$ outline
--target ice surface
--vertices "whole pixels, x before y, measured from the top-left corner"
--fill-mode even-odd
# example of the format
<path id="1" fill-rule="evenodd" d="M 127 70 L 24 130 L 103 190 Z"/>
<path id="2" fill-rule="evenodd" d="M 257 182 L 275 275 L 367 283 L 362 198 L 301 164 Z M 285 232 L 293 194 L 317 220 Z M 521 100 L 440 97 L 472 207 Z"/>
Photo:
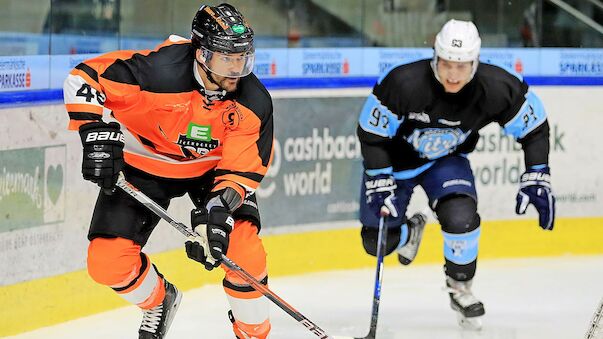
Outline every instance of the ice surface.
<path id="1" fill-rule="evenodd" d="M 566 339 L 583 337 L 599 301 L 603 295 L 603 256 L 568 257 L 480 261 L 476 278 L 473 285 L 474 294 L 483 301 L 486 311 L 481 332 L 464 331 L 457 325 L 455 314 L 449 307 L 441 265 L 407 266 L 386 266 L 384 278 L 377 339 L 421 339 L 426 338 L 471 339 L 483 338 L 496 339 Z M 374 272 L 373 268 L 349 271 L 338 271 L 271 279 L 270 288 L 331 335 L 363 336 L 367 334 L 370 318 Z M 170 331 L 169 339 L 188 338 L 234 339 L 226 314 L 228 305 L 221 286 L 212 285 L 185 292 L 182 304 Z M 76 320 L 12 337 L 12 339 L 56 338 L 67 339 L 135 339 L 142 315 L 134 306 L 120 309 Z M 271 311 L 273 330 L 271 338 L 318 338 L 274 305 Z"/>

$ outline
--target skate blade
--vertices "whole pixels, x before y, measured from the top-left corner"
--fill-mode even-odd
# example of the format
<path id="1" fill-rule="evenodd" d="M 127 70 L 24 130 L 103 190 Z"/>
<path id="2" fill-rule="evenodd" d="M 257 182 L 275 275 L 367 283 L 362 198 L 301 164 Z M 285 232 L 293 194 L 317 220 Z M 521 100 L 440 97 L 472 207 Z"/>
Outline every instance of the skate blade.
<path id="1" fill-rule="evenodd" d="M 182 297 L 182 292 L 178 290 L 177 293 L 176 299 L 172 307 L 169 311 L 170 312 L 168 321 L 166 325 L 165 333 L 164 334 L 166 338 L 176 313 L 180 305 Z"/>
<path id="2" fill-rule="evenodd" d="M 462 328 L 466 330 L 476 331 L 480 331 L 482 328 L 482 317 L 480 316 L 467 318 L 460 314 L 457 314 L 457 319 L 458 323 L 461 327 Z"/>

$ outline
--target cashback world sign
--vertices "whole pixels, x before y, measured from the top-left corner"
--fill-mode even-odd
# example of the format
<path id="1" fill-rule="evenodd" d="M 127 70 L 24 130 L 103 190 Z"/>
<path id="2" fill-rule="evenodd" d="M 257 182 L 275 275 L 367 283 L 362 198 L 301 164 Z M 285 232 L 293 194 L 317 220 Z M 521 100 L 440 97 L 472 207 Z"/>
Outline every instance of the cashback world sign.
<path id="1" fill-rule="evenodd" d="M 257 192 L 263 226 L 303 224 L 339 220 L 352 220 L 357 218 L 361 175 L 361 155 L 360 144 L 356 137 L 355 130 L 358 113 L 365 98 L 294 98 L 274 100 L 276 141 L 274 147 L 274 161 Z"/>

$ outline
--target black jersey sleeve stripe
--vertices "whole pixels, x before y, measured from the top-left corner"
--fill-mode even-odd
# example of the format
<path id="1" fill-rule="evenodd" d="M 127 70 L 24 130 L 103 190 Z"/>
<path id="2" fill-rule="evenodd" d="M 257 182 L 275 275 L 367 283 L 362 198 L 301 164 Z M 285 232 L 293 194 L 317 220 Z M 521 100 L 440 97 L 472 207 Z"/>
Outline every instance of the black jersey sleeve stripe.
<path id="1" fill-rule="evenodd" d="M 260 157 L 262 161 L 262 165 L 266 167 L 268 166 L 270 159 L 271 153 L 273 146 L 273 118 L 272 114 L 261 120 L 260 135 L 256 143 L 258 148 Z"/>
<path id="2" fill-rule="evenodd" d="M 242 172 L 232 171 L 223 169 L 219 169 L 215 171 L 217 177 L 225 175 L 232 174 L 240 176 L 254 181 L 260 183 L 263 178 L 263 176 L 259 174 L 250 172 Z"/>
<path id="3" fill-rule="evenodd" d="M 117 60 L 110 66 L 109 66 L 101 76 L 106 79 L 117 82 L 126 84 L 135 85 L 140 85 L 130 69 L 123 60 Z"/>
<path id="4" fill-rule="evenodd" d="M 102 120 L 102 115 L 86 112 L 68 112 L 69 116 L 71 120 L 98 120 L 98 121 Z"/>
<path id="5" fill-rule="evenodd" d="M 83 63 L 79 63 L 75 68 L 81 70 L 87 74 L 91 78 L 95 81 L 98 82 L 98 74 L 96 70 L 95 70 L 91 67 Z"/>
<path id="6" fill-rule="evenodd" d="M 174 93 L 191 92 L 197 89 L 198 85 L 194 77 L 192 70 L 194 63 L 194 50 L 190 44 L 176 44 L 162 47 L 156 51 L 151 52 L 148 54 L 135 53 L 128 59 L 123 60 L 119 59 L 114 62 L 101 76 L 102 78 L 121 83 L 139 86 L 141 90 L 156 93 Z M 173 79 L 178 79 L 178 81 L 173 81 Z"/>

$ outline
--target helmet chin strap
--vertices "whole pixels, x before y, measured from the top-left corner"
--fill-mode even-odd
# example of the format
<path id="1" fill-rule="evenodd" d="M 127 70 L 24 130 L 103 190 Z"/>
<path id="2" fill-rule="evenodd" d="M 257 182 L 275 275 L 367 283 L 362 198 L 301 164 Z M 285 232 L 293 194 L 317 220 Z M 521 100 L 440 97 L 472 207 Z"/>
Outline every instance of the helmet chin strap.
<path id="1" fill-rule="evenodd" d="M 205 73 L 208 80 L 212 83 L 216 85 L 217 85 L 219 90 L 224 90 L 226 89 L 222 88 L 220 84 L 214 79 L 211 71 L 202 63 L 200 63 L 197 59 L 197 62 L 201 67 Z"/>
<path id="2" fill-rule="evenodd" d="M 227 90 L 225 89 L 213 78 L 212 73 L 204 64 L 195 59 L 197 64 L 198 64 L 206 75 L 207 79 L 212 83 L 218 86 L 218 90 L 209 90 L 202 86 L 202 93 L 206 96 L 209 101 L 221 100 L 227 95 Z"/>
<path id="3" fill-rule="evenodd" d="M 200 66 L 206 75 L 207 79 L 212 83 L 218 86 L 218 90 L 221 91 L 225 91 L 225 89 L 221 87 L 221 85 L 213 78 L 212 73 L 205 65 L 196 58 L 195 59 L 196 63 Z"/>

